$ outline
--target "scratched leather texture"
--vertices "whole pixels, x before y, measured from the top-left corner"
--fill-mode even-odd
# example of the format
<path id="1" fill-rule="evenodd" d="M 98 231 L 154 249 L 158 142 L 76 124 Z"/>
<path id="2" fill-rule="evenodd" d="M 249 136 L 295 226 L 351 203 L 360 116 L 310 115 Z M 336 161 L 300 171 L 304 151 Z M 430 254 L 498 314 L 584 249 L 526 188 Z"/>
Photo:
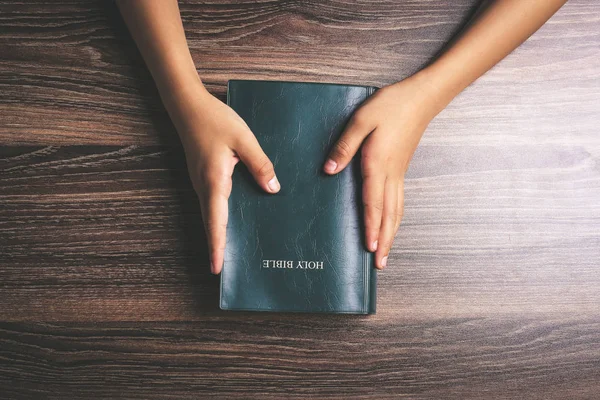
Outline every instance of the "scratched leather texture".
<path id="1" fill-rule="evenodd" d="M 361 196 L 360 158 L 358 154 L 345 170 L 333 177 L 321 172 L 327 155 L 354 111 L 376 89 L 372 87 L 332 84 L 268 81 L 232 80 L 228 84 L 227 102 L 246 122 L 273 163 L 282 188 L 278 194 L 267 194 L 257 185 L 245 166 L 238 162 L 233 175 L 233 185 L 229 201 L 229 215 L 224 266 L 221 275 L 220 308 L 228 310 L 351 313 L 365 314 L 376 313 L 376 272 L 372 253 L 365 251 Z M 264 260 L 293 261 L 293 268 L 263 268 Z M 323 269 L 297 269 L 298 262 L 323 262 Z"/>

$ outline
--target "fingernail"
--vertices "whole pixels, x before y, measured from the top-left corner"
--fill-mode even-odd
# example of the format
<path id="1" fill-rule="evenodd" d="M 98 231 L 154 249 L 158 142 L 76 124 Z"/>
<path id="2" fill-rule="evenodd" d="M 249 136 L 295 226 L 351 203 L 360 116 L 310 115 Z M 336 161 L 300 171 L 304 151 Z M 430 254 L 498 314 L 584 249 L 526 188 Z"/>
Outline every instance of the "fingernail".
<path id="1" fill-rule="evenodd" d="M 376 240 L 372 242 L 371 250 L 374 251 L 376 251 L 378 244 L 378 240 Z"/>
<path id="2" fill-rule="evenodd" d="M 214 275 L 216 270 L 215 267 L 214 262 L 211 259 L 210 263 L 210 267 L 212 275 L 213 273 Z"/>
<path id="3" fill-rule="evenodd" d="M 388 256 L 384 256 L 381 261 L 381 264 L 382 268 L 386 266 L 388 258 Z"/>
<path id="4" fill-rule="evenodd" d="M 272 192 L 276 192 L 280 189 L 280 185 L 276 176 L 275 176 L 268 182 L 268 186 L 269 188 Z"/>
<path id="5" fill-rule="evenodd" d="M 337 166 L 337 164 L 334 160 L 328 159 L 324 167 L 326 172 L 333 173 L 335 170 Z"/>

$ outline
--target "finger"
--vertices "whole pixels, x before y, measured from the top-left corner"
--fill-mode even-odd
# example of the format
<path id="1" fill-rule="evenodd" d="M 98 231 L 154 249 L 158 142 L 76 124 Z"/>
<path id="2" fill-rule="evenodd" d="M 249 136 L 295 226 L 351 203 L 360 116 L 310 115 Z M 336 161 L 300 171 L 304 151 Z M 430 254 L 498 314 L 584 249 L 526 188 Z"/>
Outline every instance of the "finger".
<path id="1" fill-rule="evenodd" d="M 364 109 L 359 109 L 353 114 L 344 131 L 333 147 L 324 165 L 324 170 L 326 173 L 333 174 L 337 173 L 345 168 L 359 149 L 362 142 L 371 132 L 375 127 L 373 123 L 366 117 Z"/>
<path id="2" fill-rule="evenodd" d="M 280 184 L 275 174 L 274 167 L 272 163 L 260 146 L 255 136 L 250 132 L 242 137 L 234 149 L 241 160 L 247 167 L 259 185 L 266 191 L 272 193 L 277 193 L 280 189 Z"/>
<path id="3" fill-rule="evenodd" d="M 396 234 L 398 230 L 403 217 L 404 205 L 404 180 L 405 179 L 401 178 L 398 184 L 398 198 L 397 215 L 397 219 L 394 231 L 394 235 Z"/>
<path id="4" fill-rule="evenodd" d="M 378 239 L 383 211 L 385 176 L 383 173 L 379 172 L 380 168 L 372 163 L 371 158 L 363 153 L 361 164 L 361 168 L 363 179 L 363 189 L 362 193 L 364 212 L 366 242 L 368 250 L 375 252 L 378 246 Z"/>
<path id="5" fill-rule="evenodd" d="M 390 250 L 392 246 L 398 214 L 397 215 L 398 209 L 398 181 L 392 178 L 388 177 L 385 183 L 382 221 L 379 234 L 378 247 L 375 255 L 376 265 L 380 270 L 386 266 Z"/>
<path id="6" fill-rule="evenodd" d="M 208 243 L 211 267 L 212 274 L 219 274 L 222 270 L 226 240 L 226 230 L 228 219 L 228 198 L 231 192 L 231 175 L 223 173 L 221 174 L 214 174 L 207 181 L 205 187 L 204 194 L 201 198 L 201 206 L 205 230 Z"/>

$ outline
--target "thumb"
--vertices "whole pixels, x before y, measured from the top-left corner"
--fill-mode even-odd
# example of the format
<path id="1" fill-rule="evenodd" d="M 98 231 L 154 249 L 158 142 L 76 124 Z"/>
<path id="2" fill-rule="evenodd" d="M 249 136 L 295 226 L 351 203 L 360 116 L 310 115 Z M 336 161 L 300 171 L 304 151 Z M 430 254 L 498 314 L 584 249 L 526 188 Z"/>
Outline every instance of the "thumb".
<path id="1" fill-rule="evenodd" d="M 364 116 L 364 112 L 360 109 L 353 114 L 344 131 L 332 149 L 327 160 L 324 165 L 324 172 L 331 174 L 338 173 L 346 167 L 358 150 L 364 140 L 371 132 L 375 128 L 374 124 L 368 121 Z"/>
<path id="2" fill-rule="evenodd" d="M 274 168 L 272 163 L 260 146 L 253 133 L 249 132 L 239 143 L 234 149 L 242 162 L 246 165 L 258 184 L 266 191 L 274 194 L 280 190 L 280 184 L 275 174 Z"/>

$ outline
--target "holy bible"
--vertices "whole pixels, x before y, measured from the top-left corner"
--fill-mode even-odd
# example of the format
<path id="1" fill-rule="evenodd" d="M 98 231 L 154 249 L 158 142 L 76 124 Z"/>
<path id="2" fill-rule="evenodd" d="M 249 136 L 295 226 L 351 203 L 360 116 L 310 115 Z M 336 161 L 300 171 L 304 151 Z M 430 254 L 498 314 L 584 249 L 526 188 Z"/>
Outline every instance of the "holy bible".
<path id="1" fill-rule="evenodd" d="M 341 172 L 333 176 L 323 173 L 323 166 L 329 153 L 353 113 L 377 88 L 369 86 L 271 81 L 229 80 L 227 92 L 227 104 L 243 118 L 274 165 L 281 188 L 277 194 L 265 193 L 241 162 L 235 167 L 229 203 L 229 212 L 224 265 L 221 273 L 220 306 L 223 310 L 372 314 L 376 311 L 376 273 L 373 253 L 366 250 L 361 196 L 362 188 L 359 155 Z"/>

